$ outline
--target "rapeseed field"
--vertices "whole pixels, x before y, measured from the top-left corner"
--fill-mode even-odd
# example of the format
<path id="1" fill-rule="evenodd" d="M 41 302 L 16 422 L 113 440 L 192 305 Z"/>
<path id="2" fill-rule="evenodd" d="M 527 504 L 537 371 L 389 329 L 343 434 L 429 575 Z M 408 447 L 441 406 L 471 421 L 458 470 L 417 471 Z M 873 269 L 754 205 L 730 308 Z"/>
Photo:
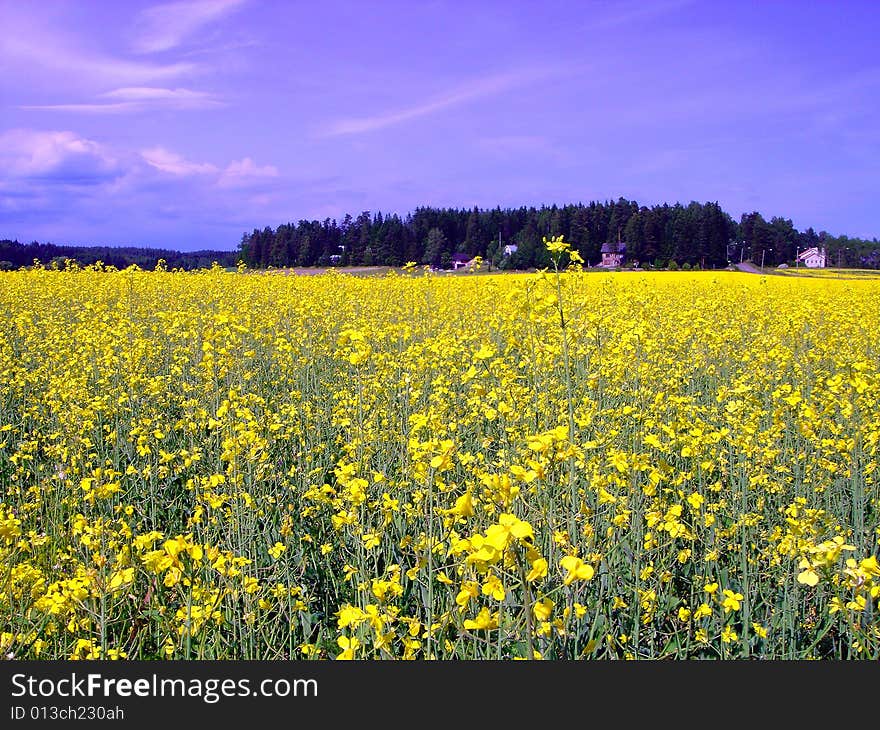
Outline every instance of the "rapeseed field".
<path id="1" fill-rule="evenodd" d="M 46 659 L 658 659 L 663 658 L 880 659 L 878 532 L 878 445 L 880 430 L 880 281 L 761 276 L 732 272 L 584 272 L 561 240 L 548 241 L 556 265 L 542 273 L 446 277 L 410 266 L 379 278 L 212 269 L 193 272 L 34 267 L 0 274 L 0 646 L 7 657 Z"/>

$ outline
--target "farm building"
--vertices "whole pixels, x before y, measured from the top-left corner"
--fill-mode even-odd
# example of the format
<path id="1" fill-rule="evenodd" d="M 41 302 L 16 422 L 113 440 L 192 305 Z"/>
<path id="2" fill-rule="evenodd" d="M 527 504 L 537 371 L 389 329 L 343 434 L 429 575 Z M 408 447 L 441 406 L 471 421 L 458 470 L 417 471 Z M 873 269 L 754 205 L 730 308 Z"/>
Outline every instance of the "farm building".
<path id="1" fill-rule="evenodd" d="M 452 255 L 451 263 L 453 270 L 457 270 L 466 267 L 471 262 L 473 257 L 467 254 L 463 253 L 456 253 Z"/>
<path id="2" fill-rule="evenodd" d="M 622 266 L 625 260 L 627 247 L 625 242 L 617 241 L 619 242 L 607 242 L 603 244 L 600 251 L 602 259 L 599 265 L 602 267 L 615 267 Z"/>
<path id="3" fill-rule="evenodd" d="M 822 268 L 826 267 L 826 249 L 817 247 L 811 247 L 801 252 L 798 256 L 798 261 L 808 268 Z"/>

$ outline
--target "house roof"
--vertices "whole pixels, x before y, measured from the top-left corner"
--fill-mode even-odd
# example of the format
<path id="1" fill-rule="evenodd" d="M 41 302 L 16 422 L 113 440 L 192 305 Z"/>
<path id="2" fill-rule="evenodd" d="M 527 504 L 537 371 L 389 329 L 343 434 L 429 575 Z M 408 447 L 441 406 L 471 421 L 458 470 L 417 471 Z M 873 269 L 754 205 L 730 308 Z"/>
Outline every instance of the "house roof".
<path id="1" fill-rule="evenodd" d="M 825 250 L 817 247 L 812 247 L 803 251 L 798 255 L 798 259 L 804 259 L 810 256 L 814 255 L 825 256 Z"/>
<path id="2" fill-rule="evenodd" d="M 454 262 L 467 263 L 472 260 L 473 257 L 468 254 L 462 253 L 454 253 L 451 260 Z"/>
<path id="3" fill-rule="evenodd" d="M 612 254 L 618 253 L 623 254 L 626 252 L 626 242 L 607 242 L 602 245 L 600 253 L 605 254 L 607 253 Z"/>

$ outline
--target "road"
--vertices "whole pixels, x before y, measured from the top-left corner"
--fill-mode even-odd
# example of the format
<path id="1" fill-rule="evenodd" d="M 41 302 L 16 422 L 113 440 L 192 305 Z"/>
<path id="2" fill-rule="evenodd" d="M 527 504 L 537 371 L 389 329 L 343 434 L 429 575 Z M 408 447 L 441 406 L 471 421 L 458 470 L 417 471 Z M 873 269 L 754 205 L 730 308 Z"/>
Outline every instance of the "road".
<path id="1" fill-rule="evenodd" d="M 761 269 L 750 262 L 743 261 L 745 262 L 736 263 L 735 265 L 738 270 L 750 273 L 757 273 L 759 274 L 764 273 Z"/>

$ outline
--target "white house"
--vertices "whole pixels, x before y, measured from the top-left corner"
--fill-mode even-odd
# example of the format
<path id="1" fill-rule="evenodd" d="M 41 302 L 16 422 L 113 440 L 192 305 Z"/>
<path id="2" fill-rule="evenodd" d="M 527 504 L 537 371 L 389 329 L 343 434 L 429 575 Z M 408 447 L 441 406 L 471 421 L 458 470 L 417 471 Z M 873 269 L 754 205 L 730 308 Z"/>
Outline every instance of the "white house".
<path id="1" fill-rule="evenodd" d="M 798 256 L 798 261 L 808 268 L 822 268 L 826 267 L 826 252 L 825 248 L 811 247 L 803 251 Z"/>
<path id="2" fill-rule="evenodd" d="M 516 252 L 519 247 L 515 244 L 508 244 L 503 247 L 503 256 L 509 256 Z"/>

